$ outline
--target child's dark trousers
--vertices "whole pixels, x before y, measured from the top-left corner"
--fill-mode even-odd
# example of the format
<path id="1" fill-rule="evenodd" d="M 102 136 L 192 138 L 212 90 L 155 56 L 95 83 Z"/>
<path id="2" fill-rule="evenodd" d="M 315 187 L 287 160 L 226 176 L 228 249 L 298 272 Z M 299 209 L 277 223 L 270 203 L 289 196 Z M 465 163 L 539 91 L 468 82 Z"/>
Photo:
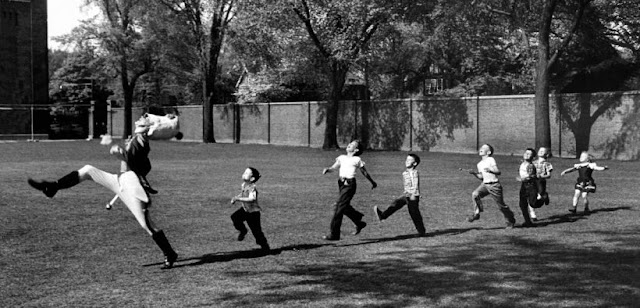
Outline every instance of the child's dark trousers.
<path id="1" fill-rule="evenodd" d="M 249 227 L 256 241 L 256 243 L 262 247 L 267 246 L 268 244 L 261 227 L 261 222 L 260 220 L 261 216 L 261 212 L 246 212 L 242 207 L 235 212 L 231 215 L 231 219 L 235 228 L 242 233 L 247 233 L 247 229 L 244 224 L 245 220 Z"/>
<path id="2" fill-rule="evenodd" d="M 335 206 L 333 218 L 332 217 L 330 228 L 330 237 L 336 239 L 340 239 L 340 232 L 343 216 L 347 216 L 357 226 L 362 225 L 363 214 L 355 209 L 349 204 L 355 194 L 357 186 L 355 178 L 353 179 L 339 179 L 338 183 L 339 187 L 339 196 Z"/>
<path id="3" fill-rule="evenodd" d="M 418 233 L 423 234 L 426 232 L 425 229 L 422 216 L 419 209 L 419 196 L 415 196 L 415 200 L 412 200 L 408 197 L 402 197 L 395 200 L 393 202 L 386 210 L 381 213 L 380 218 L 385 219 L 392 215 L 394 213 L 399 210 L 406 205 L 408 209 L 410 216 Z"/>

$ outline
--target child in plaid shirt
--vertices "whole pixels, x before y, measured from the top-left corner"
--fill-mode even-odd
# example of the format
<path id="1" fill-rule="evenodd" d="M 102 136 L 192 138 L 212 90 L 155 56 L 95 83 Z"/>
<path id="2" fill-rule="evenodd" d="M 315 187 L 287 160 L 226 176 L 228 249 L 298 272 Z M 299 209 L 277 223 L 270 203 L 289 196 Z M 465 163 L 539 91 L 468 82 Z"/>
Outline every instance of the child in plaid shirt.
<path id="1" fill-rule="evenodd" d="M 415 154 L 408 154 L 404 164 L 406 169 L 403 173 L 404 191 L 403 196 L 393 201 L 391 205 L 384 211 L 381 211 L 378 206 L 374 206 L 374 212 L 379 221 L 382 221 L 386 219 L 407 204 L 407 206 L 410 216 L 419 235 L 423 237 L 426 233 L 419 207 L 420 192 L 419 185 L 419 175 L 416 169 L 420 162 L 420 158 Z"/>

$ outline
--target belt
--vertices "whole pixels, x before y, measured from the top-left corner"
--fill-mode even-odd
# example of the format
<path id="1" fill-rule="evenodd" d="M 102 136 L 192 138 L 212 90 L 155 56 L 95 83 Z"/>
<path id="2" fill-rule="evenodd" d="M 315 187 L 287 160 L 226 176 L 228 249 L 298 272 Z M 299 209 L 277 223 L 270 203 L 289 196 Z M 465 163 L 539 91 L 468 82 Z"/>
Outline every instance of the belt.
<path id="1" fill-rule="evenodd" d="M 484 184 L 491 185 L 492 184 L 496 184 L 500 182 L 496 181 L 495 182 L 491 182 L 483 183 Z"/>

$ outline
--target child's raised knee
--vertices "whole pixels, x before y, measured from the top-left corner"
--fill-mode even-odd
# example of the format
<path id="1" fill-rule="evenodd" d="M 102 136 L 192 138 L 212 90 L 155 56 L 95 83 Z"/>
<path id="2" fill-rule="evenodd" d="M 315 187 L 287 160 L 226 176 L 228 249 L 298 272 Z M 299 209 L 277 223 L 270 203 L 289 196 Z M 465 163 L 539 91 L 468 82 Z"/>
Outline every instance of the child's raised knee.
<path id="1" fill-rule="evenodd" d="M 473 191 L 471 195 L 473 200 L 476 200 L 480 198 L 480 194 L 476 191 Z"/>

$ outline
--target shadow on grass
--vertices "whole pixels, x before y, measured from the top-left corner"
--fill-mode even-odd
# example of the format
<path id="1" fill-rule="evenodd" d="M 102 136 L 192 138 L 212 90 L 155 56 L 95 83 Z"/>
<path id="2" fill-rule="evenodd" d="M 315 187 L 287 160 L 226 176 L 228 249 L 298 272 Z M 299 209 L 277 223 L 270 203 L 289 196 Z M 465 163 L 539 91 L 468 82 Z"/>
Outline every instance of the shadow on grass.
<path id="1" fill-rule="evenodd" d="M 429 232 L 422 236 L 417 234 L 412 234 L 400 235 L 391 237 L 377 238 L 369 238 L 363 239 L 357 243 L 341 245 L 336 245 L 339 247 L 343 247 L 356 246 L 377 243 L 397 241 L 407 240 L 409 239 L 425 237 L 425 238 L 443 235 L 456 235 L 464 233 L 473 230 L 488 230 L 505 229 L 503 228 L 483 228 L 476 227 L 472 228 L 456 228 L 440 230 Z"/>
<path id="2" fill-rule="evenodd" d="M 260 290 L 251 294 L 232 291 L 225 294 L 225 300 L 231 306 L 241 306 L 253 303 L 284 306 L 300 304 L 302 298 L 304 302 L 333 304 L 340 303 L 339 307 L 457 307 L 637 307 L 640 303 L 640 239 L 630 234 L 623 235 L 613 234 L 603 240 L 609 243 L 607 247 L 583 247 L 549 240 L 543 241 L 522 238 L 510 235 L 492 234 L 479 241 L 471 241 L 456 245 L 444 243 L 438 246 L 420 247 L 409 247 L 401 251 L 383 252 L 374 252 L 365 260 L 318 260 L 313 264 L 295 264 L 286 269 L 262 272 L 258 275 L 270 275 L 289 277 L 278 282 L 263 285 Z"/>
<path id="3" fill-rule="evenodd" d="M 588 216 L 600 213 L 601 212 L 613 212 L 621 210 L 629 210 L 632 208 L 628 206 L 621 206 L 623 207 L 605 208 L 601 208 L 590 211 L 590 213 L 586 214 L 579 212 L 575 214 L 569 213 L 561 215 L 556 215 L 550 216 L 541 220 L 536 223 L 537 226 L 544 226 L 558 224 L 567 223 L 571 223 L 582 220 L 587 219 Z"/>
<path id="4" fill-rule="evenodd" d="M 212 263 L 227 262 L 239 259 L 250 259 L 263 257 L 271 255 L 277 255 L 286 251 L 300 251 L 318 248 L 325 246 L 336 246 L 333 244 L 299 244 L 297 245 L 290 245 L 272 249 L 269 251 L 264 251 L 259 249 L 227 252 L 211 253 L 196 257 L 178 259 L 174 267 L 175 268 L 193 266 L 197 266 Z M 161 263 L 156 263 L 152 264 L 147 264 L 142 266 L 158 266 L 163 264 Z"/>

